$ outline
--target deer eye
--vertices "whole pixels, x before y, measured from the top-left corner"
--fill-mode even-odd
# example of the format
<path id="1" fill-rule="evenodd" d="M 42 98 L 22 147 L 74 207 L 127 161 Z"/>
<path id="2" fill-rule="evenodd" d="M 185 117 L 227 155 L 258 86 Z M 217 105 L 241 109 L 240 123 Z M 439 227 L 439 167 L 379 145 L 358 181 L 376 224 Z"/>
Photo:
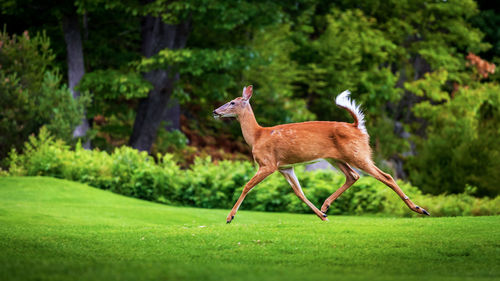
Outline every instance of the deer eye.
<path id="1" fill-rule="evenodd" d="M 233 105 L 236 103 L 234 102 L 229 103 L 232 105 Z"/>

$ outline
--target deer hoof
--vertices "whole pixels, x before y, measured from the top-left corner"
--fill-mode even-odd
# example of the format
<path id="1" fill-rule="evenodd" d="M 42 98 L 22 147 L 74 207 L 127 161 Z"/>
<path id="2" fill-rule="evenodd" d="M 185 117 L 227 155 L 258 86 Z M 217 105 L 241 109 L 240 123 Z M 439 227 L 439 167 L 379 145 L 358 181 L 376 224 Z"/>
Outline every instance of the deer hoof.
<path id="1" fill-rule="evenodd" d="M 231 223 L 231 222 L 234 218 L 234 214 L 233 217 L 232 215 L 230 219 L 228 218 L 226 222 L 227 224 Z"/>
<path id="2" fill-rule="evenodd" d="M 328 221 L 327 215 L 322 213 L 323 214 L 317 216 L 323 221 Z"/>
<path id="3" fill-rule="evenodd" d="M 426 216 L 430 216 L 429 212 L 425 210 L 425 209 L 418 206 L 415 206 L 415 210 L 416 209 L 418 213 L 428 215 Z"/>
<path id="4" fill-rule="evenodd" d="M 323 206 L 321 209 L 321 210 L 325 215 L 328 211 L 330 206 L 328 204 L 327 206 Z"/>
<path id="5" fill-rule="evenodd" d="M 326 218 L 328 216 L 324 213 L 321 215 Z"/>

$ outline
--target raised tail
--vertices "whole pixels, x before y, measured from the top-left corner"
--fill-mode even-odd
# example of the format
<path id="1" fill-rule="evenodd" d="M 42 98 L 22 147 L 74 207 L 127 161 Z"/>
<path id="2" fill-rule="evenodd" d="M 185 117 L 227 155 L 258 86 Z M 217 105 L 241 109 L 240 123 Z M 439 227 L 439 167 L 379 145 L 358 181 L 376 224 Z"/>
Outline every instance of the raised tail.
<path id="1" fill-rule="evenodd" d="M 340 107 L 345 109 L 350 113 L 354 120 L 354 126 L 355 126 L 360 130 L 367 135 L 368 135 L 365 125 L 364 115 L 360 107 L 360 105 L 357 105 L 354 100 L 351 100 L 349 96 L 350 94 L 350 90 L 346 90 L 340 94 L 336 97 L 335 103 Z"/>

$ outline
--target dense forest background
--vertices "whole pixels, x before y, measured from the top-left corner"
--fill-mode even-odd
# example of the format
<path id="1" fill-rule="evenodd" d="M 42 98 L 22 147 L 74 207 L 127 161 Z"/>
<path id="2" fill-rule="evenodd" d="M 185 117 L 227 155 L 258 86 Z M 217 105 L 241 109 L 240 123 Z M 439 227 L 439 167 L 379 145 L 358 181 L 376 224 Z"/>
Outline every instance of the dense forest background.
<path id="1" fill-rule="evenodd" d="M 310 120 L 334 120 L 352 122 L 348 114 L 334 105 L 334 96 L 348 88 L 364 108 L 375 159 L 379 165 L 399 178 L 408 180 L 425 192 L 437 194 L 446 193 L 474 192 L 478 196 L 494 196 L 500 194 L 500 76 L 494 67 L 500 62 L 500 9 L 490 1 L 457 0 L 453 1 L 387 0 L 210 1 L 206 0 L 169 1 L 100 1 L 0 0 L 0 158 L 5 159 L 11 149 L 21 150 L 24 141 L 44 126 L 56 137 L 73 144 L 80 140 L 85 148 L 109 151 L 124 144 L 151 154 L 171 152 L 187 166 L 199 155 L 211 155 L 213 159 L 250 159 L 250 151 L 244 142 L 237 122 L 213 120 L 211 110 L 240 94 L 243 86 L 254 84 L 253 109 L 261 126 Z"/>

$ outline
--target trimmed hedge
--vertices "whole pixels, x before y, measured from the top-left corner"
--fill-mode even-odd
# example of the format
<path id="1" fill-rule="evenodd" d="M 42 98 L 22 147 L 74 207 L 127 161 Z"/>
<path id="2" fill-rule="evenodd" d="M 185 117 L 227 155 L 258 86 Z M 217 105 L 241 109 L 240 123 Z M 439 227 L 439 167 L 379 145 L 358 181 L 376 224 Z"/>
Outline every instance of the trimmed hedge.
<path id="1" fill-rule="evenodd" d="M 212 162 L 210 158 L 199 158 L 186 170 L 182 170 L 169 154 L 157 156 L 157 160 L 147 154 L 125 146 L 118 148 L 111 154 L 95 150 L 84 150 L 79 144 L 73 150 L 63 142 L 53 138 L 42 128 L 38 137 L 32 136 L 26 144 L 22 155 L 12 151 L 8 159 L 9 170 L 5 175 L 49 176 L 82 182 L 98 188 L 105 189 L 128 196 L 175 205 L 186 205 L 207 208 L 231 208 L 239 196 L 245 184 L 257 170 L 251 162 L 226 161 Z M 328 214 L 388 214 L 400 216 L 417 216 L 410 211 L 392 190 L 373 178 L 367 176 L 362 178 L 336 200 L 330 209 Z M 413 201 L 431 212 L 433 216 L 490 215 L 500 214 L 500 198 L 475 198 L 469 193 L 435 196 L 422 194 L 419 189 L 407 183 L 399 182 L 400 186 Z M 245 199 L 242 208 L 263 211 L 311 213 L 310 209 L 296 197 L 291 188 L 279 173 L 275 173 L 257 186 Z M 344 175 L 328 170 L 306 171 L 299 166 L 296 170 L 304 191 L 310 201 L 319 207 L 327 197 L 343 184 L 345 180 Z"/>

